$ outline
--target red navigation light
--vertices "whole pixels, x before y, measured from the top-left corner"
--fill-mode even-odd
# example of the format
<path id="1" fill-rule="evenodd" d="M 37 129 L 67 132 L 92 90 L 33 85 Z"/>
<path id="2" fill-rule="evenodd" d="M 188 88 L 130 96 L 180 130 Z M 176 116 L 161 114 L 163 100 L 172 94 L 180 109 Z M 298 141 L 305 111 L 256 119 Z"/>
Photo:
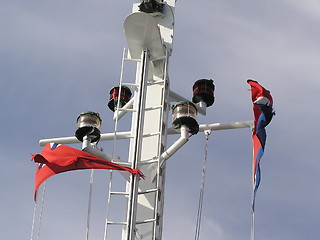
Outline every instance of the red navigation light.
<path id="1" fill-rule="evenodd" d="M 213 84 L 213 80 L 203 79 L 199 79 L 201 80 L 196 81 L 193 86 L 193 96 L 192 100 L 194 103 L 205 102 L 207 106 L 208 107 L 214 104 L 214 95 L 215 85 Z"/>
<path id="2" fill-rule="evenodd" d="M 132 93 L 128 87 L 122 86 L 121 89 L 120 99 L 118 98 L 119 96 L 119 91 L 120 87 L 118 86 L 115 87 L 111 89 L 109 94 L 110 94 L 109 100 L 108 107 L 114 112 L 117 106 L 118 102 L 119 101 L 120 101 L 119 106 L 120 108 L 124 106 L 131 98 Z"/>

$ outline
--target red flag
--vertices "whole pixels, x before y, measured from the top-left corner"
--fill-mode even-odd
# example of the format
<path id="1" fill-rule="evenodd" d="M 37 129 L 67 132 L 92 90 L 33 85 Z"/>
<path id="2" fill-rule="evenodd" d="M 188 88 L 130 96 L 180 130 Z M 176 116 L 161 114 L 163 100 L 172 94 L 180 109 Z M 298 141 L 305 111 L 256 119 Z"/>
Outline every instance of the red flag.
<path id="1" fill-rule="evenodd" d="M 253 145 L 253 189 L 252 212 L 254 209 L 256 194 L 260 184 L 261 176 L 260 161 L 264 153 L 265 146 L 266 142 L 266 132 L 265 128 L 270 122 L 274 114 L 273 109 L 273 100 L 270 92 L 263 87 L 256 81 L 248 79 L 247 82 L 251 87 L 251 93 L 253 105 L 254 119 L 254 127 L 252 135 Z"/>
<path id="2" fill-rule="evenodd" d="M 36 196 L 37 190 L 42 183 L 47 179 L 52 176 L 59 173 L 75 170 L 86 169 L 104 169 L 124 171 L 130 172 L 132 174 L 138 174 L 142 177 L 144 177 L 142 173 L 137 169 L 133 169 L 116 164 L 109 161 L 104 160 L 97 157 L 77 149 L 72 148 L 64 145 L 54 144 L 47 144 L 40 154 L 31 155 L 33 160 L 38 163 L 36 170 L 34 190 L 34 198 L 36 201 Z"/>

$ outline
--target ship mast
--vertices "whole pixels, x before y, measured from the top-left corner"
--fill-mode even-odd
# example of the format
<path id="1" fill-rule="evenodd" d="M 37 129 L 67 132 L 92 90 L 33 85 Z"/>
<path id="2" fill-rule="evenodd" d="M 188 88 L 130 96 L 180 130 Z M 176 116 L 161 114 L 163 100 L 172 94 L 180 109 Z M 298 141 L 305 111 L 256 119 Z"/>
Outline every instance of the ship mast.
<path id="1" fill-rule="evenodd" d="M 191 133 L 197 133 L 198 131 L 228 129 L 250 127 L 253 122 L 237 122 L 229 124 L 215 124 L 199 125 L 194 119 L 196 112 L 205 115 L 207 106 L 211 104 L 211 101 L 199 101 L 194 105 L 191 101 L 170 90 L 170 84 L 167 69 L 173 46 L 173 37 L 175 0 L 147 0 L 140 3 L 134 4 L 132 13 L 124 20 L 124 27 L 128 48 L 127 52 L 123 57 L 123 62 L 136 62 L 136 77 L 133 83 L 121 81 L 117 89 L 119 95 L 123 89 L 131 88 L 134 90 L 133 97 L 130 101 L 124 102 L 123 106 L 116 102 L 111 106 L 114 113 L 114 120 L 118 121 L 124 114 L 131 112 L 131 130 L 126 132 L 100 134 L 100 141 L 119 139 L 130 139 L 128 161 L 124 164 L 133 168 L 138 168 L 145 176 L 144 180 L 137 175 L 125 175 L 125 190 L 117 191 L 110 187 L 109 192 L 109 205 L 113 198 L 123 197 L 126 205 L 123 221 L 118 221 L 108 218 L 106 224 L 106 230 L 114 226 L 121 226 L 121 240 L 161 240 L 162 238 L 166 160 L 169 158 L 187 142 Z M 175 128 L 168 127 L 168 118 L 171 102 L 180 102 L 183 101 L 182 105 L 176 108 L 179 116 L 186 107 L 188 113 L 186 122 L 178 118 Z M 40 146 L 52 142 L 67 144 L 80 142 L 74 137 L 47 139 L 40 140 Z M 92 154 L 110 161 L 110 157 L 89 145 L 85 150 Z M 167 138 L 169 134 L 181 135 L 172 146 L 167 147 Z M 199 84 L 207 84 L 212 85 L 212 81 L 204 80 Z M 109 235 L 105 234 L 105 240 Z"/>
<path id="2" fill-rule="evenodd" d="M 129 160 L 132 168 L 138 168 L 145 174 L 145 180 L 133 175 L 126 183 L 127 205 L 126 218 L 122 235 L 122 240 L 127 240 L 144 239 L 149 240 L 161 239 L 163 219 L 164 188 L 165 178 L 165 164 L 161 166 L 161 155 L 166 148 L 168 112 L 170 108 L 169 95 L 169 80 L 167 72 L 168 61 L 172 51 L 175 0 L 170 0 L 165 3 L 154 2 L 155 6 L 159 6 L 159 8 L 151 9 L 144 8 L 149 3 L 135 4 L 133 7 L 133 13 L 126 18 L 124 24 L 125 33 L 129 51 L 128 59 L 137 59 L 136 82 L 137 90 L 134 96 L 131 129 L 131 135 L 129 155 Z"/>

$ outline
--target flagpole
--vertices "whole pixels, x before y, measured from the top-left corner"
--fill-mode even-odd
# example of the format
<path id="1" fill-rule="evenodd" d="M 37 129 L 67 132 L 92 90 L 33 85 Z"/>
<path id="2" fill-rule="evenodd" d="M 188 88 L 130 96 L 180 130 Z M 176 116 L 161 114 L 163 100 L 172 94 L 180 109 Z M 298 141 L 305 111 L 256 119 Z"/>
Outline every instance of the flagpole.
<path id="1" fill-rule="evenodd" d="M 254 232 L 255 234 L 254 223 L 255 223 L 254 220 L 254 210 L 252 210 L 251 213 L 251 240 L 254 240 Z"/>
<path id="2" fill-rule="evenodd" d="M 254 240 L 255 232 L 255 221 L 254 216 L 255 218 L 254 211 L 254 198 L 255 180 L 255 172 L 254 161 L 255 163 L 254 154 L 254 149 L 253 147 L 252 154 L 253 158 L 252 163 L 252 190 L 251 207 L 251 225 L 250 240 Z M 253 134 L 254 128 L 254 123 L 251 127 L 252 132 Z M 252 138 L 252 143 L 254 144 L 253 140 Z"/>

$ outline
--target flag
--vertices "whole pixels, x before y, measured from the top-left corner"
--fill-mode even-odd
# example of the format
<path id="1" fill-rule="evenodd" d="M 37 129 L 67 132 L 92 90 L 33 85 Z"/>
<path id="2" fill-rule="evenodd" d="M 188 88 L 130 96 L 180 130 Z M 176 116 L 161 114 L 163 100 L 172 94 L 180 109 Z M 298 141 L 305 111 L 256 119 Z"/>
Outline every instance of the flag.
<path id="1" fill-rule="evenodd" d="M 270 122 L 274 114 L 272 106 L 273 106 L 273 100 L 270 92 L 263 87 L 256 81 L 248 79 L 247 82 L 251 87 L 251 93 L 253 105 L 254 121 L 254 126 L 252 135 L 253 149 L 253 192 L 252 207 L 252 211 L 254 211 L 255 200 L 257 191 L 260 183 L 261 177 L 260 161 L 264 152 L 266 141 L 266 132 L 265 128 Z"/>
<path id="2" fill-rule="evenodd" d="M 55 144 L 47 144 L 44 148 L 40 154 L 32 155 L 32 159 L 37 163 L 36 170 L 34 188 L 34 198 L 36 201 L 36 194 L 39 187 L 43 182 L 52 176 L 59 173 L 75 170 L 86 169 L 104 169 L 124 171 L 130 172 L 132 174 L 138 174 L 142 177 L 144 177 L 142 173 L 137 169 L 133 169 L 116 164 L 97 157 L 77 149 L 72 148 L 68 146 L 54 143 Z"/>

